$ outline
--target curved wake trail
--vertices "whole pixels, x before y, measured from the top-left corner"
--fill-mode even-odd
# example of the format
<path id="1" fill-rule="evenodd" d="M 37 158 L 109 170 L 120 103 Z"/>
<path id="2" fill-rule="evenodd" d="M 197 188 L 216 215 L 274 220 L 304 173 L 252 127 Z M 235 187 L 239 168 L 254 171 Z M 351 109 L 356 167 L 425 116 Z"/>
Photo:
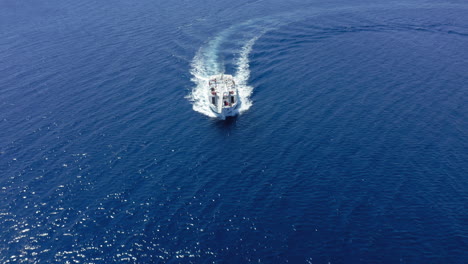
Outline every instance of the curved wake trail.
<path id="1" fill-rule="evenodd" d="M 249 61 L 249 56 L 255 43 L 263 34 L 280 26 L 286 24 L 316 15 L 336 12 L 366 12 L 370 10 L 382 8 L 380 5 L 367 6 L 348 6 L 328 8 L 301 9 L 272 16 L 249 20 L 245 22 L 232 26 L 222 31 L 204 46 L 202 46 L 192 60 L 191 67 L 192 80 L 195 84 L 195 86 L 187 97 L 193 104 L 193 109 L 207 116 L 215 118 L 222 118 L 213 113 L 208 102 L 208 81 L 210 76 L 223 73 L 232 74 L 237 84 L 241 103 L 240 114 L 248 110 L 253 104 L 250 98 L 254 88 L 247 83 L 250 76 Z M 227 44 L 238 46 L 237 57 L 234 63 L 236 71 L 235 73 L 225 72 L 226 68 L 223 61 L 220 59 L 220 55 L 225 55 L 222 48 Z M 392 8 L 412 7 L 411 5 L 401 4 Z"/>
<path id="2" fill-rule="evenodd" d="M 238 85 L 238 91 L 241 101 L 240 114 L 246 111 L 252 106 L 252 102 L 250 98 L 253 91 L 253 87 L 248 85 L 247 82 L 250 76 L 249 59 L 249 54 L 251 53 L 253 46 L 256 41 L 260 36 L 258 36 L 251 39 L 243 46 L 239 57 L 237 61 L 237 71 L 234 76 L 235 80 Z"/>
<path id="3" fill-rule="evenodd" d="M 193 109 L 209 117 L 225 119 L 212 112 L 208 98 L 208 81 L 210 76 L 218 74 L 225 73 L 225 64 L 218 58 L 221 51 L 221 46 L 229 41 L 231 43 L 242 44 L 238 52 L 235 62 L 236 73 L 232 74 L 237 85 L 239 95 L 241 104 L 239 112 L 241 114 L 249 109 L 252 105 L 250 98 L 253 91 L 253 87 L 248 85 L 248 80 L 250 76 L 249 54 L 251 53 L 253 46 L 260 36 L 267 32 L 272 25 L 270 21 L 264 19 L 260 24 L 258 20 L 253 20 L 234 26 L 223 31 L 204 46 L 199 49 L 192 62 L 191 67 L 192 80 L 195 84 L 195 86 L 187 97 L 193 104 Z M 242 30 L 245 39 L 238 40 L 234 39 L 229 39 L 230 36 Z M 264 24 L 269 21 L 269 25 Z"/>
<path id="4" fill-rule="evenodd" d="M 218 43 L 211 43 L 208 46 L 208 53 L 201 48 L 193 59 L 191 73 L 193 76 L 192 81 L 196 84 L 188 98 L 193 102 L 193 109 L 196 111 L 211 117 L 218 117 L 210 108 L 208 98 L 208 81 L 210 76 L 217 74 L 224 73 L 225 70 L 223 65 L 218 61 L 218 57 L 216 53 L 216 48 L 218 47 Z M 249 61 L 249 55 L 255 42 L 260 37 L 257 36 L 247 41 L 241 49 L 239 53 L 239 56 L 236 61 L 236 73 L 232 75 L 237 85 L 239 96 L 240 96 L 241 106 L 239 110 L 240 114 L 248 110 L 252 104 L 250 97 L 253 91 L 253 87 L 248 85 L 247 82 L 250 76 Z M 214 38 L 215 42 L 219 42 L 219 38 Z"/>

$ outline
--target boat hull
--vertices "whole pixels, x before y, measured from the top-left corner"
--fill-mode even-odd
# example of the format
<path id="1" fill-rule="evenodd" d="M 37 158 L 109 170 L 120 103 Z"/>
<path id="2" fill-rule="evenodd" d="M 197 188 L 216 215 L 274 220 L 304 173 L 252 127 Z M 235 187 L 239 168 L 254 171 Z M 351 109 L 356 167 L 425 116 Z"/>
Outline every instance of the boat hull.
<path id="1" fill-rule="evenodd" d="M 238 115 L 239 114 L 240 104 L 241 104 L 236 84 L 232 75 L 220 74 L 222 75 L 217 75 L 211 76 L 208 83 L 209 91 L 208 102 L 209 100 L 210 107 L 213 112 L 218 118 L 225 119 L 226 117 Z"/>
<path id="2" fill-rule="evenodd" d="M 238 101 L 238 102 L 235 106 L 231 107 L 224 108 L 218 109 L 215 106 L 211 105 L 210 107 L 213 112 L 218 118 L 225 119 L 225 117 L 235 116 L 239 114 L 240 105 L 240 101 Z"/>

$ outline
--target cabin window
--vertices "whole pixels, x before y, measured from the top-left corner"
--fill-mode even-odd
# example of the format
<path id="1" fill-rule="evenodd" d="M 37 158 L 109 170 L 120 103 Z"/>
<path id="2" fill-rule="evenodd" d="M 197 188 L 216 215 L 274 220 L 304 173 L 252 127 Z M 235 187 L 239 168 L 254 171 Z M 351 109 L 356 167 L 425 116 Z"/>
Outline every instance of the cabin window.
<path id="1" fill-rule="evenodd" d="M 216 105 L 216 98 L 214 97 L 212 97 L 212 104 L 215 105 Z"/>
<path id="2" fill-rule="evenodd" d="M 231 96 L 231 102 L 232 104 L 236 102 L 235 101 L 234 96 Z"/>

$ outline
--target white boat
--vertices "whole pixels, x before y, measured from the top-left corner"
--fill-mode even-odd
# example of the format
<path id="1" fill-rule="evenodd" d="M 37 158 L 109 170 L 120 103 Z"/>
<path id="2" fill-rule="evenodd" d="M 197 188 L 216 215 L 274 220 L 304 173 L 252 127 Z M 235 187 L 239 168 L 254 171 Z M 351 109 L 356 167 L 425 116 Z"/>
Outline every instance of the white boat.
<path id="1" fill-rule="evenodd" d="M 209 78 L 209 99 L 210 107 L 215 114 L 223 119 L 229 116 L 234 116 L 238 114 L 241 102 L 240 103 L 237 87 L 232 75 L 219 74 L 221 75 L 214 75 Z"/>

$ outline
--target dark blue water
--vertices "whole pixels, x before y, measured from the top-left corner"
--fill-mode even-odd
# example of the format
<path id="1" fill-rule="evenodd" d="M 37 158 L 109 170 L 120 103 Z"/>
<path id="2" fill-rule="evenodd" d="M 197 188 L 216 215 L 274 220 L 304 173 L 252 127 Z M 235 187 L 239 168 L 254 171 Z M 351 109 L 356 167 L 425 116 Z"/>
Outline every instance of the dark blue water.
<path id="1" fill-rule="evenodd" d="M 333 1 L 123 1 L 1 1 L 0 7 L 0 263 L 355 263 L 468 263 L 468 4 L 464 1 Z M 204 77 L 219 70 L 245 80 L 243 113 L 236 118 L 221 120 L 209 117 L 204 104 L 196 96 Z"/>

